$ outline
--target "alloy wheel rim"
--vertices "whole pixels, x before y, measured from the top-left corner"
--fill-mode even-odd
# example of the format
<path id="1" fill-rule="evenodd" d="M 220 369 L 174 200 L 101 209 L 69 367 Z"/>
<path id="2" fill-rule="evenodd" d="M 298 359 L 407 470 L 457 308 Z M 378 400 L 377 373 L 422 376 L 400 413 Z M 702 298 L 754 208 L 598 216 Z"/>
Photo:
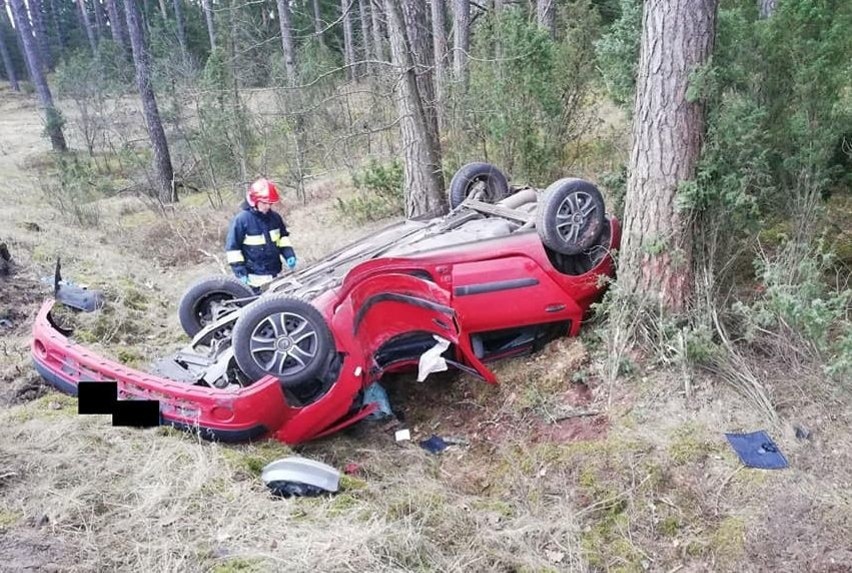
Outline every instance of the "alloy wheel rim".
<path id="1" fill-rule="evenodd" d="M 597 207 L 589 194 L 581 191 L 577 191 L 570 194 L 561 202 L 557 210 L 556 217 L 556 228 L 559 235 L 566 243 L 572 244 L 579 240 L 581 233 L 587 226 L 590 217 Z"/>
<path id="2" fill-rule="evenodd" d="M 271 374 L 284 377 L 296 375 L 305 370 L 316 357 L 318 349 L 318 336 L 316 330 L 309 320 L 298 314 L 290 312 L 282 312 L 270 315 L 261 320 L 251 333 L 249 348 L 252 358 L 260 368 Z"/>

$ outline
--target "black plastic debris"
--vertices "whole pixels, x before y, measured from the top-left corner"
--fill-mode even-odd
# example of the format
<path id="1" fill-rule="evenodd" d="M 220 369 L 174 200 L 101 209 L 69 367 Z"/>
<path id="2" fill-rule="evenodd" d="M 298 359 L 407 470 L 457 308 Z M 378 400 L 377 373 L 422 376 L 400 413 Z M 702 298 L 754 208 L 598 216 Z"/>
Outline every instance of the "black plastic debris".
<path id="1" fill-rule="evenodd" d="M 320 487 L 304 483 L 287 481 L 273 481 L 266 484 L 272 494 L 278 496 L 285 498 L 300 497 L 314 497 L 331 493 Z"/>
<path id="2" fill-rule="evenodd" d="M 61 262 L 58 257 L 55 269 L 54 278 L 54 297 L 56 301 L 74 309 L 85 312 L 92 312 L 103 307 L 105 302 L 102 292 L 95 290 L 90 290 L 87 288 L 62 279 L 61 276 Z"/>

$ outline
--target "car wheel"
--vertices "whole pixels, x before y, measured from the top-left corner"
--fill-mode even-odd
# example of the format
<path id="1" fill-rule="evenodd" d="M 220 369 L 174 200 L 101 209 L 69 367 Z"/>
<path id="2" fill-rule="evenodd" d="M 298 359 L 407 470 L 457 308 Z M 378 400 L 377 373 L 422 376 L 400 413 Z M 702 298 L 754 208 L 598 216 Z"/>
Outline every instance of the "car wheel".
<path id="1" fill-rule="evenodd" d="M 603 197 L 595 185 L 585 180 L 573 178 L 565 178 L 556 181 L 546 189 L 538 207 L 536 224 L 539 235 L 544 244 L 558 253 L 569 255 L 577 254 L 592 246 L 603 231 L 605 219 L 605 209 Z"/>
<path id="2" fill-rule="evenodd" d="M 471 196 L 485 202 L 494 203 L 510 195 L 510 190 L 508 182 L 504 174 L 493 165 L 481 162 L 475 162 L 464 165 L 456 172 L 451 181 L 449 191 L 449 203 L 451 209 L 458 207 L 465 199 Z"/>
<path id="3" fill-rule="evenodd" d="M 193 337 L 205 327 L 213 322 L 226 310 L 221 303 L 228 301 L 255 296 L 251 289 L 233 277 L 221 276 L 215 276 L 202 279 L 191 286 L 184 294 L 179 304 L 178 313 L 181 325 L 188 336 Z"/>
<path id="4" fill-rule="evenodd" d="M 329 358 L 334 349 L 332 333 L 318 310 L 307 302 L 284 296 L 277 296 L 260 301 L 245 308 L 236 322 L 232 334 L 232 342 L 235 358 L 241 370 L 255 381 L 267 375 L 277 376 L 284 387 L 291 388 L 322 376 L 322 371 L 329 363 Z"/>

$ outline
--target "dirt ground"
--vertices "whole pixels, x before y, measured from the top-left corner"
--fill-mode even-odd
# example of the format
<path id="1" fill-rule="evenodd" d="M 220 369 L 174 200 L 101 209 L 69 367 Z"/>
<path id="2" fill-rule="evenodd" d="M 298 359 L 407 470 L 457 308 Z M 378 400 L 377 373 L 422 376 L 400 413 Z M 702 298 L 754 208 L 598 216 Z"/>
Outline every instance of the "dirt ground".
<path id="1" fill-rule="evenodd" d="M 30 366 L 28 345 L 31 320 L 50 286 L 39 279 L 51 275 L 56 257 L 61 255 L 66 277 L 107 289 L 114 312 L 97 322 L 90 346 L 137 366 L 180 345 L 183 340 L 175 315 L 177 299 L 192 280 L 222 268 L 219 244 L 232 208 L 215 209 L 188 199 L 179 216 L 163 221 L 126 196 L 104 202 L 101 226 L 81 229 L 44 204 L 39 169 L 49 153 L 33 98 L 0 90 L 0 242 L 6 242 L 14 259 L 14 275 L 0 284 L 0 466 L 0 571 L 669 571 L 852 571 L 852 407 L 848 393 L 812 375 L 762 363 L 757 370 L 777 407 L 780 421 L 773 424 L 736 393 L 703 373 L 693 373 L 688 394 L 682 373 L 647 364 L 612 384 L 602 383 L 601 341 L 591 326 L 580 339 L 556 341 L 538 354 L 497 364 L 500 385 L 488 386 L 462 375 L 444 374 L 420 383 L 401 375 L 385 381 L 400 426 L 412 429 L 412 442 L 395 443 L 391 424 L 369 423 L 294 450 L 340 468 L 355 464 L 337 496 L 286 500 L 271 497 L 258 478 L 261 466 L 292 451 L 273 442 L 227 447 L 164 428 L 137 430 L 111 427 L 102 417 L 77 416 L 75 401 L 45 386 Z M 345 177 L 315 185 L 308 207 L 289 200 L 284 204 L 300 257 L 309 261 L 371 228 L 353 228 L 336 220 L 331 204 Z M 722 433 L 768 429 L 791 464 L 787 470 L 766 471 L 743 468 Z M 439 456 L 429 454 L 416 444 L 433 433 L 459 442 Z M 203 230 L 199 245 L 180 236 L 188 229 Z M 189 248 L 178 266 L 167 262 Z"/>

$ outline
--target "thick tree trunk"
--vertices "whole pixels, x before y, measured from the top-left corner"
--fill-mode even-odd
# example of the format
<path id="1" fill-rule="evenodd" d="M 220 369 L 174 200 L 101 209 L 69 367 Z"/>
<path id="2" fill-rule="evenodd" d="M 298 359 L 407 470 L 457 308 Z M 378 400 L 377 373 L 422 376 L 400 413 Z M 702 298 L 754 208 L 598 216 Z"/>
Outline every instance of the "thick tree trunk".
<path id="1" fill-rule="evenodd" d="M 555 37 L 555 0 L 536 0 L 536 7 L 537 21 L 539 26 L 545 29 L 550 33 L 551 37 Z"/>
<path id="2" fill-rule="evenodd" d="M 183 12 L 181 4 L 182 0 L 173 0 L 178 39 L 183 59 L 186 61 L 188 54 L 185 25 L 183 16 Z"/>
<path id="3" fill-rule="evenodd" d="M 121 51 L 126 52 L 128 39 L 127 38 L 126 27 L 116 2 L 118 0 L 107 0 L 107 8 L 111 34 L 114 42 Z"/>
<path id="4" fill-rule="evenodd" d="M 354 71 L 355 59 L 353 41 L 353 33 L 351 13 L 351 9 L 355 0 L 341 0 L 341 9 L 343 22 L 344 38 L 344 61 L 346 68 L 346 75 L 347 79 L 352 80 L 355 76 L 355 69 Z"/>
<path id="5" fill-rule="evenodd" d="M 372 0 L 371 7 L 371 14 L 372 24 L 371 28 L 372 34 L 372 46 L 374 58 L 378 61 L 385 61 L 385 56 L 384 43 L 382 31 L 381 20 L 383 9 L 382 4 L 382 0 Z"/>
<path id="6" fill-rule="evenodd" d="M 468 79 L 468 56 L 470 44 L 470 0 L 453 0 L 454 26 L 454 45 L 453 52 L 454 72 L 456 81 L 461 84 L 463 91 L 467 91 Z"/>
<path id="7" fill-rule="evenodd" d="M 777 0 L 758 0 L 759 12 L 761 19 L 765 19 L 771 17 L 775 10 L 777 5 Z"/>
<path id="8" fill-rule="evenodd" d="M 295 85 L 296 81 L 295 54 L 295 47 L 293 38 L 290 9 L 288 0 L 277 0 L 277 4 L 282 45 L 283 52 L 288 83 L 290 86 Z"/>
<path id="9" fill-rule="evenodd" d="M 680 183 L 694 179 L 705 130 L 704 110 L 701 102 L 687 102 L 686 93 L 690 74 L 708 61 L 713 49 L 718 0 L 648 0 L 644 6 L 642 42 L 635 101 L 630 167 L 625 204 L 624 233 L 619 271 L 619 283 L 628 292 L 675 312 L 684 310 L 688 305 L 693 288 L 692 261 L 692 234 L 688 218 L 676 208 L 676 197 Z"/>
<path id="10" fill-rule="evenodd" d="M 77 0 L 77 2 L 79 9 L 80 20 L 84 29 L 93 54 L 97 53 L 97 46 L 95 37 L 92 28 L 85 0 Z"/>
<path id="11" fill-rule="evenodd" d="M 37 38 L 40 52 L 47 70 L 51 70 L 55 67 L 46 27 L 44 21 L 44 11 L 40 0 L 29 0 L 28 5 L 35 34 Z"/>
<path id="12" fill-rule="evenodd" d="M 361 48 L 362 58 L 365 62 L 371 59 L 370 53 L 371 33 L 371 21 L 370 14 L 368 11 L 369 0 L 359 0 L 359 6 L 361 29 Z M 366 73 L 371 66 L 365 63 L 361 72 Z"/>
<path id="13" fill-rule="evenodd" d="M 435 85 L 436 107 L 438 111 L 438 117 L 440 118 L 442 110 L 442 103 L 445 97 L 446 79 L 446 65 L 447 39 L 444 0 L 432 0 L 431 5 L 432 27 L 432 39 L 434 55 L 434 81 Z"/>
<path id="14" fill-rule="evenodd" d="M 211 52 L 213 51 L 216 45 L 213 15 L 210 3 L 210 0 L 201 0 L 202 7 L 204 14 L 210 45 Z"/>
<path id="15" fill-rule="evenodd" d="M 434 141 L 439 141 L 438 114 L 433 76 L 434 63 L 431 36 L 428 25 L 427 8 L 423 2 L 413 1 L 402 2 L 403 13 L 409 49 L 414 65 L 420 99 L 423 104 L 426 122 Z"/>
<path id="16" fill-rule="evenodd" d="M 7 14 L 5 4 L 5 0 L 0 0 L 0 56 L 2 56 L 3 63 L 7 78 L 10 83 L 11 88 L 15 91 L 20 91 L 20 87 L 18 83 L 17 77 L 13 62 L 4 40 L 3 33 L 7 29 L 12 30 L 7 21 Z"/>
<path id="17" fill-rule="evenodd" d="M 68 150 L 61 127 L 60 116 L 54 105 L 49 87 L 46 80 L 37 41 L 32 32 L 26 9 L 22 0 L 11 0 L 11 10 L 17 32 L 23 45 L 25 55 L 32 80 L 37 92 L 52 147 L 56 151 L 63 152 Z"/>
<path id="18" fill-rule="evenodd" d="M 420 0 L 386 0 L 385 8 L 393 62 L 400 76 L 397 95 L 397 102 L 400 119 L 401 142 L 403 147 L 405 159 L 404 163 L 406 214 L 408 218 L 437 216 L 446 212 L 447 206 L 444 189 L 439 145 L 430 128 L 425 107 L 419 89 L 415 63 L 412 57 L 412 50 L 406 31 L 407 27 L 399 1 L 406 2 L 409 13 L 426 10 Z"/>
<path id="19" fill-rule="evenodd" d="M 136 81 L 142 103 L 147 128 L 154 156 L 154 168 L 157 188 L 157 196 L 162 204 L 177 201 L 177 194 L 173 183 L 174 175 L 167 142 L 160 118 L 154 92 L 151 83 L 149 58 L 144 40 L 141 17 L 135 0 L 123 0 L 136 73 Z"/>

